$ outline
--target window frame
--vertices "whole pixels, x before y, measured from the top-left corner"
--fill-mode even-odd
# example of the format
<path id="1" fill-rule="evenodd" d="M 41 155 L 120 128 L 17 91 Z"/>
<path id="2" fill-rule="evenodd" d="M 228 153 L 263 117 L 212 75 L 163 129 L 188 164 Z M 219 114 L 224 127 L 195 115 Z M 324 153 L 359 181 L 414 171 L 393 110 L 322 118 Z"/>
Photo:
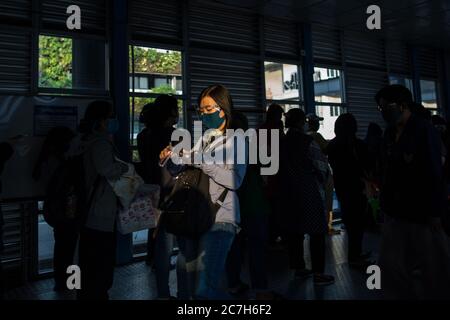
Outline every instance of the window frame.
<path id="1" fill-rule="evenodd" d="M 265 57 L 263 61 L 264 69 L 263 77 L 263 81 L 264 91 L 263 89 L 265 103 L 264 110 L 266 110 L 272 104 L 286 105 L 299 107 L 300 109 L 304 110 L 305 106 L 304 97 L 303 70 L 302 64 L 298 61 L 286 59 L 279 59 L 275 58 Z M 298 100 L 280 99 L 267 99 L 266 86 L 266 79 L 265 64 L 267 63 L 274 63 L 291 65 L 295 65 L 297 68 L 297 75 L 299 83 L 298 94 Z M 287 111 L 283 106 L 283 108 L 286 113 Z"/>
<path id="2" fill-rule="evenodd" d="M 130 126 L 129 147 L 132 155 L 137 149 L 137 143 L 134 143 L 134 128 L 135 106 L 135 98 L 156 98 L 162 93 L 142 92 L 136 92 L 136 85 L 135 81 L 137 76 L 134 69 L 134 47 L 142 47 L 180 52 L 181 56 L 181 62 L 182 70 L 181 74 L 182 88 L 182 94 L 172 94 L 178 101 L 182 101 L 182 127 L 185 128 L 187 123 L 187 109 L 186 105 L 187 101 L 187 91 L 185 63 L 186 53 L 182 46 L 174 46 L 149 42 L 135 41 L 129 41 L 128 46 L 128 51 L 130 64 L 128 70 L 128 77 L 132 79 L 131 87 L 128 88 L 129 100 L 131 104 L 128 106 L 130 114 Z"/>
<path id="3" fill-rule="evenodd" d="M 423 106 L 422 87 L 422 81 L 430 81 L 434 82 L 435 87 L 436 103 L 436 108 L 425 108 L 428 110 L 436 112 L 436 114 L 442 114 L 443 110 L 442 106 L 441 105 L 440 92 L 439 83 L 440 85 L 439 79 L 428 77 L 419 77 L 420 95 L 421 99 L 421 103 Z"/>
<path id="4" fill-rule="evenodd" d="M 110 87 L 111 89 L 110 64 L 110 44 L 104 37 L 85 34 L 81 35 L 68 32 L 58 31 L 58 32 L 42 30 L 36 34 L 34 41 L 35 42 L 33 50 L 35 53 L 35 62 L 36 68 L 32 75 L 33 90 L 38 95 L 48 95 L 92 97 L 111 98 L 111 94 Z M 105 90 L 95 89 L 60 88 L 42 87 L 39 84 L 40 75 L 39 62 L 40 57 L 39 42 L 41 36 L 64 38 L 71 39 L 91 40 L 103 42 L 105 46 L 105 86 L 106 86 Z"/>
<path id="5" fill-rule="evenodd" d="M 329 70 L 338 70 L 340 74 L 339 78 L 340 80 L 341 102 L 320 102 L 315 99 L 316 94 L 314 92 L 314 113 L 319 116 L 318 107 L 326 108 L 330 108 L 330 114 L 333 113 L 336 108 L 340 108 L 340 112 L 338 116 L 347 112 L 347 102 L 345 80 L 345 71 L 344 73 L 345 68 L 342 66 L 320 63 L 314 63 L 313 69 L 318 68 L 327 69 L 327 75 Z M 324 119 L 320 123 L 320 128 L 324 127 Z M 313 79 L 313 85 L 315 83 Z M 338 77 L 333 77 L 336 78 Z"/>

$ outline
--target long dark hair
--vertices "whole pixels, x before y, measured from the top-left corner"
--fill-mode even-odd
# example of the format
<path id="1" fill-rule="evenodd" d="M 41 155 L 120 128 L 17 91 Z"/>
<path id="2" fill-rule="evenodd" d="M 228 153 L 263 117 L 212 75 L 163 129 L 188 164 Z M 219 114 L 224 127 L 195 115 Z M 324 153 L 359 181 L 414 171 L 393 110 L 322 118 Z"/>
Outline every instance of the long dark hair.
<path id="1" fill-rule="evenodd" d="M 113 109 L 112 105 L 110 102 L 103 100 L 97 100 L 90 103 L 87 108 L 84 117 L 80 122 L 79 131 L 84 134 L 92 133 L 96 131 L 99 127 L 101 121 L 109 118 L 112 113 Z"/>
<path id="2" fill-rule="evenodd" d="M 230 94 L 227 88 L 219 84 L 214 84 L 216 85 L 211 85 L 202 90 L 198 98 L 198 106 L 200 106 L 202 99 L 206 97 L 211 97 L 224 112 L 225 113 L 226 125 L 225 129 L 232 128 L 232 113 L 234 108 L 232 99 Z"/>
<path id="3" fill-rule="evenodd" d="M 43 164 L 48 161 L 51 156 L 52 156 L 61 161 L 64 157 L 65 152 L 67 152 L 70 146 L 71 141 L 75 137 L 75 133 L 69 128 L 61 126 L 59 126 L 51 129 L 48 133 L 44 141 L 40 152 L 32 173 L 32 177 L 36 181 L 40 179 Z"/>

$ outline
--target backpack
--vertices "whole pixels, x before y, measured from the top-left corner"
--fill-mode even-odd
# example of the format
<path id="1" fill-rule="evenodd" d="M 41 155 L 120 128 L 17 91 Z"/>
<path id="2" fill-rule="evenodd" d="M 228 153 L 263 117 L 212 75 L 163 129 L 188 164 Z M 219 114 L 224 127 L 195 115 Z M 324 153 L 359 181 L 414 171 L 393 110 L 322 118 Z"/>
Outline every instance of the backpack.
<path id="1" fill-rule="evenodd" d="M 47 196 L 44 205 L 44 219 L 50 226 L 55 227 L 55 225 L 68 224 L 74 224 L 81 227 L 85 222 L 89 205 L 86 194 L 84 162 L 83 161 L 83 155 L 78 155 L 62 161 L 51 177 L 47 189 Z M 95 185 L 98 184 L 96 180 Z M 91 198 L 89 202 L 93 200 Z"/>
<path id="2" fill-rule="evenodd" d="M 165 228 L 166 231 L 178 236 L 183 236 L 191 238 L 197 238 L 209 230 L 215 222 L 217 212 L 226 196 L 228 189 L 224 190 L 216 203 L 212 203 L 209 191 L 209 176 L 204 173 L 201 169 L 193 167 L 187 167 L 184 171 L 180 173 L 170 194 L 162 203 L 160 207 L 162 212 L 161 219 L 161 223 Z"/>

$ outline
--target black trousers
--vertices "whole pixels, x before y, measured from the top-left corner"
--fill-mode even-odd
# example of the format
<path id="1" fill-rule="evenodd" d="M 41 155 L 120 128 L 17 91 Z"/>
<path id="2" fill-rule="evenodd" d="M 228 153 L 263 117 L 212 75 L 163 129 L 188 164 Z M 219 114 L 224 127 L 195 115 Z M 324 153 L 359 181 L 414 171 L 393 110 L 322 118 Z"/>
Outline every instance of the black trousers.
<path id="1" fill-rule="evenodd" d="M 350 199 L 344 199 L 340 200 L 343 221 L 346 227 L 348 243 L 348 260 L 352 260 L 359 259 L 362 253 L 362 245 L 363 239 L 367 218 L 368 203 L 364 195 L 355 195 Z"/>
<path id="2" fill-rule="evenodd" d="M 311 234 L 310 237 L 309 246 L 311 258 L 312 270 L 315 273 L 323 273 L 325 269 L 325 234 Z M 302 234 L 300 235 L 290 235 L 288 238 L 288 245 L 289 263 L 291 269 L 305 269 L 304 252 L 304 235 Z"/>
<path id="3" fill-rule="evenodd" d="M 113 282 L 116 253 L 116 236 L 115 232 L 104 232 L 86 228 L 80 233 L 80 243 L 79 252 L 81 275 L 81 290 L 78 290 L 78 300 L 105 300 L 109 299 L 108 292 L 112 286 Z"/>
<path id="4" fill-rule="evenodd" d="M 66 284 L 68 274 L 66 273 L 68 266 L 73 265 L 74 261 L 74 256 L 79 235 L 79 230 L 77 225 L 64 224 L 55 226 L 54 231 L 54 238 L 55 242 L 54 247 L 54 262 L 53 260 L 54 270 L 55 288 L 60 289 L 64 289 L 67 287 Z"/>

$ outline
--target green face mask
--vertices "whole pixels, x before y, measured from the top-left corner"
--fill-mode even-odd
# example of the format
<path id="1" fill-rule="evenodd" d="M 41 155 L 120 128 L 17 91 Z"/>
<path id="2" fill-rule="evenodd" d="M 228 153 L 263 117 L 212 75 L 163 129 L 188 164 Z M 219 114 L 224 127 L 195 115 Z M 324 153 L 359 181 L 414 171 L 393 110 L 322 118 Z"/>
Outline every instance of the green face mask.
<path id="1" fill-rule="evenodd" d="M 220 117 L 220 111 L 216 111 L 216 112 L 209 114 L 202 114 L 200 118 L 204 126 L 208 129 L 216 129 L 218 128 L 224 123 L 225 119 Z"/>

